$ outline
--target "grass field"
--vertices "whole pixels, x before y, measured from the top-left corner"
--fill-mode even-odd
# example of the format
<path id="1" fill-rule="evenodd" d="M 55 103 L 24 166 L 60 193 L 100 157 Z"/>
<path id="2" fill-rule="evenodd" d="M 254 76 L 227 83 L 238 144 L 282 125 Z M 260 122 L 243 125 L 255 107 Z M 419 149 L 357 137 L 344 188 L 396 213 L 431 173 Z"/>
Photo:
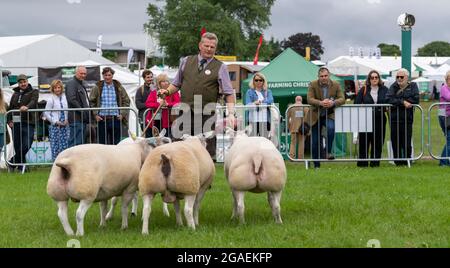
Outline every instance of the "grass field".
<path id="1" fill-rule="evenodd" d="M 246 225 L 240 225 L 230 220 L 232 205 L 230 192 L 225 181 L 222 165 L 217 164 L 217 173 L 212 189 L 207 192 L 200 211 L 200 227 L 195 231 L 177 227 L 172 207 L 170 219 L 162 216 L 161 199 L 157 198 L 153 205 L 149 236 L 142 236 L 140 218 L 142 206 L 141 200 L 138 217 L 131 218 L 129 229 L 125 231 L 120 230 L 119 206 L 113 220 L 104 228 L 99 228 L 99 208 L 96 204 L 88 211 L 85 221 L 85 236 L 79 239 L 82 247 L 179 247 L 183 248 L 198 247 L 365 247 L 370 239 L 378 239 L 383 247 L 450 247 L 450 229 L 449 168 L 437 167 L 437 161 L 422 161 L 416 163 L 410 168 L 399 168 L 384 162 L 380 168 L 357 169 L 355 163 L 333 163 L 323 164 L 321 170 L 305 170 L 303 164 L 287 163 L 288 181 L 281 202 L 283 225 L 275 225 L 265 195 L 248 193 L 246 197 Z M 35 168 L 25 175 L 1 173 L 0 200 L 0 247 L 65 247 L 70 238 L 65 235 L 56 213 L 56 204 L 45 194 L 49 168 Z M 75 229 L 75 210 L 78 204 L 70 203 L 70 222 Z"/>

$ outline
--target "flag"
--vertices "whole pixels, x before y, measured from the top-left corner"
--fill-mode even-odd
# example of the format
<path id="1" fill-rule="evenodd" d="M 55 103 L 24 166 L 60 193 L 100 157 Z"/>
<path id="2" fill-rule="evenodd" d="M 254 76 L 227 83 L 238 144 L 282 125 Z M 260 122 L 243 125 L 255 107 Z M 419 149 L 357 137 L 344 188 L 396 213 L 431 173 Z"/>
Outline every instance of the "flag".
<path id="1" fill-rule="evenodd" d="M 256 52 L 253 63 L 253 65 L 257 65 L 258 64 L 259 50 L 262 44 L 263 39 L 263 35 L 261 35 L 259 41 Z"/>
<path id="2" fill-rule="evenodd" d="M 202 37 L 204 33 L 205 35 L 206 32 L 206 28 L 204 27 L 202 27 L 200 36 Z"/>
<path id="3" fill-rule="evenodd" d="M 96 48 L 96 53 L 100 55 L 102 55 L 102 49 L 101 51 L 102 45 L 102 35 L 100 34 L 97 39 Z"/>

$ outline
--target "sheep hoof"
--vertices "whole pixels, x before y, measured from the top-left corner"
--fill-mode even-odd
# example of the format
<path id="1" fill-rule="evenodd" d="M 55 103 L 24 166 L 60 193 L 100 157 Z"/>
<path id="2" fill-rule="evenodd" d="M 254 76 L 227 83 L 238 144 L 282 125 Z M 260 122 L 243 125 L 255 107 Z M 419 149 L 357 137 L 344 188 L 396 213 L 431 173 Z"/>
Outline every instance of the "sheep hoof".
<path id="1" fill-rule="evenodd" d="M 121 230 L 125 231 L 124 230 L 128 229 L 128 226 L 123 226 L 122 225 Z"/>
<path id="2" fill-rule="evenodd" d="M 137 213 L 133 212 L 131 213 L 131 217 L 136 217 L 137 215 Z"/>
<path id="3" fill-rule="evenodd" d="M 71 230 L 65 233 L 69 236 L 74 236 L 74 232 Z"/>
<path id="4" fill-rule="evenodd" d="M 108 213 L 105 218 L 107 221 L 111 220 L 113 216 L 111 215 L 113 214 Z"/>
<path id="5" fill-rule="evenodd" d="M 149 235 L 149 232 L 148 231 L 142 231 L 142 235 L 147 235 L 145 236 Z"/>

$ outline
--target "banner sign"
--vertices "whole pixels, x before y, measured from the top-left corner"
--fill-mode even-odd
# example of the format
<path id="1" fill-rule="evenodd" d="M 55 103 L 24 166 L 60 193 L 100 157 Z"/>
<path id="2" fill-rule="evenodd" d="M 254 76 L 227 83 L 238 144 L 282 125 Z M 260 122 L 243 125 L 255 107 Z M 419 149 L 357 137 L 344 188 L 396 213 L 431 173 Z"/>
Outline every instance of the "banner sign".
<path id="1" fill-rule="evenodd" d="M 48 90 L 52 81 L 56 79 L 62 80 L 65 85 L 70 79 L 72 79 L 75 74 L 75 66 L 66 66 L 64 67 L 48 68 L 44 68 L 38 67 L 38 85 L 40 90 Z M 100 80 L 100 66 L 86 66 L 87 71 L 87 75 L 85 81 L 89 90 L 91 88 Z"/>
<path id="2" fill-rule="evenodd" d="M 269 89 L 286 88 L 294 88 L 303 87 L 308 88 L 310 83 L 309 81 L 288 81 L 284 82 L 268 82 L 268 87 Z"/>

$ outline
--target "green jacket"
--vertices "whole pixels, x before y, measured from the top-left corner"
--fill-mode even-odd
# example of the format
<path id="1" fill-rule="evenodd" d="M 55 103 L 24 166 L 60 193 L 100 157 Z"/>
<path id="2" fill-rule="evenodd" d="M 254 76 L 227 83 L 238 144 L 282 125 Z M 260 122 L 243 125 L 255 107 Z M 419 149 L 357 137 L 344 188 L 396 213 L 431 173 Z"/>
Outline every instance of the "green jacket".
<path id="1" fill-rule="evenodd" d="M 126 91 L 119 81 L 115 80 L 113 80 L 113 82 L 116 94 L 117 103 L 118 107 L 130 107 L 130 100 Z M 101 108 L 101 99 L 104 82 L 102 79 L 101 81 L 97 82 L 95 86 L 92 89 L 89 97 L 90 105 L 91 108 Z M 122 115 L 124 120 L 126 121 L 128 117 L 128 110 L 120 110 L 120 114 Z M 93 112 L 94 116 L 98 114 L 98 110 L 94 111 Z"/>

